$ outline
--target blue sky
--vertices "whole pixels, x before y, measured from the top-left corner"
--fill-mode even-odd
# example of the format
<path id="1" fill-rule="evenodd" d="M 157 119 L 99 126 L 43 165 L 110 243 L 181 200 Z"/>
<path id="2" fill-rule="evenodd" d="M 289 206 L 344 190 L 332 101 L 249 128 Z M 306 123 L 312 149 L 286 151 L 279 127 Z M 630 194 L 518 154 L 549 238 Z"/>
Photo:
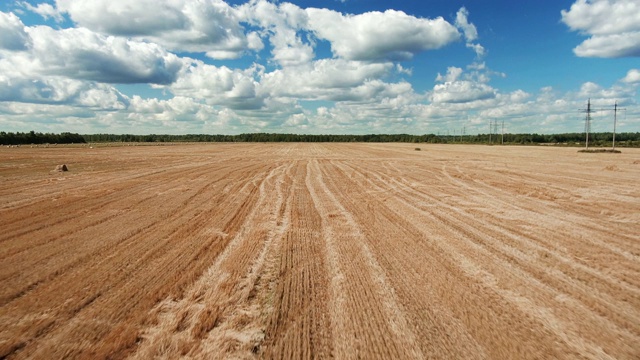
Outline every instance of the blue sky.
<path id="1" fill-rule="evenodd" d="M 0 131 L 24 131 L 96 133 L 234 134 L 252 132 L 357 134 L 378 133 L 487 133 L 490 121 L 505 121 L 505 131 L 546 133 L 579 132 L 584 128 L 582 109 L 590 98 L 594 108 L 611 109 L 616 101 L 625 111 L 619 113 L 618 131 L 640 132 L 640 0 L 510 1 L 450 1 L 310 0 L 306 1 L 228 0 L 45 0 L 11 1 L 0 1 Z M 600 111 L 593 115 L 593 131 L 612 131 L 612 111 Z"/>

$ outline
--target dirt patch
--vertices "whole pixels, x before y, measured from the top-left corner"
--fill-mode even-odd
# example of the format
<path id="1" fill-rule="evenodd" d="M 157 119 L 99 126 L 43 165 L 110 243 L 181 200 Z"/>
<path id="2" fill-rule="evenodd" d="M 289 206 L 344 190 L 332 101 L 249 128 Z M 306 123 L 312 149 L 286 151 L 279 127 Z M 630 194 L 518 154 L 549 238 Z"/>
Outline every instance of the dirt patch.
<path id="1" fill-rule="evenodd" d="M 640 149 L 626 149 L 616 157 L 578 155 L 575 148 L 431 145 L 417 157 L 409 144 L 291 144 L 214 144 L 101 148 L 100 154 L 68 148 L 22 148 L 0 154 L 0 164 L 20 163 L 20 173 L 13 167 L 0 168 L 0 282 L 0 358 L 330 358 L 591 358 L 640 358 L 640 194 L 637 190 L 640 168 Z M 89 163 L 92 170 L 52 184 L 41 173 L 70 158 L 78 169 Z"/>

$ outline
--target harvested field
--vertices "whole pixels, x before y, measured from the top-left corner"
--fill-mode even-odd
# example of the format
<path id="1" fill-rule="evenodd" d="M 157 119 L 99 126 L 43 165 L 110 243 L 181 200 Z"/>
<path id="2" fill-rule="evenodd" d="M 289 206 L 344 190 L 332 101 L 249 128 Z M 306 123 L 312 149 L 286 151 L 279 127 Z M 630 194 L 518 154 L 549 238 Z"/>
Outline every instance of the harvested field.
<path id="1" fill-rule="evenodd" d="M 549 359 L 553 358 L 640 359 L 640 149 L 624 149 L 622 154 L 581 154 L 575 148 L 421 145 L 420 152 L 411 144 L 210 144 L 139 147 L 0 148 L 0 358 L 135 358 L 352 358 Z M 50 171 L 58 164 L 68 164 L 69 172 Z"/>

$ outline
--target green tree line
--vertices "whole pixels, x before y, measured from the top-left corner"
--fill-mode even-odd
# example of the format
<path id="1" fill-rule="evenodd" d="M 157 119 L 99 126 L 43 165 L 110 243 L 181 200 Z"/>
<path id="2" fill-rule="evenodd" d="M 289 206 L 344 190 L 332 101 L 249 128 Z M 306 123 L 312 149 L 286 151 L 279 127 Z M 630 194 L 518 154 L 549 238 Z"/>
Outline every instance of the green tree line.
<path id="1" fill-rule="evenodd" d="M 251 133 L 232 135 L 188 134 L 184 135 L 152 134 L 144 135 L 122 134 L 89 134 L 83 135 L 65 132 L 58 134 L 33 132 L 23 133 L 19 132 L 15 133 L 1 131 L 0 136 L 0 144 L 5 145 L 36 144 L 54 144 L 113 142 L 393 142 L 416 143 L 435 143 L 500 144 L 504 141 L 505 144 L 529 144 L 552 143 L 562 145 L 584 145 L 585 137 L 584 133 L 544 134 L 508 134 L 444 135 L 427 134 L 423 135 L 395 134 L 339 135 L 324 134 L 320 135 L 285 134 L 273 133 Z M 640 132 L 616 133 L 616 146 L 640 147 Z M 608 132 L 590 134 L 589 142 L 591 146 L 610 146 L 613 134 Z"/>
<path id="2" fill-rule="evenodd" d="M 0 145 L 41 144 L 61 144 L 82 143 L 86 142 L 83 136 L 75 133 L 64 132 L 59 134 L 49 133 L 41 133 L 33 131 L 23 133 L 19 132 L 14 133 L 1 131 L 0 134 Z"/>
<path id="3" fill-rule="evenodd" d="M 584 133 L 542 134 L 507 134 L 501 135 L 489 134 L 466 135 L 462 136 L 426 134 L 424 135 L 392 134 L 342 135 L 323 134 L 319 135 L 288 134 L 271 133 L 248 133 L 236 135 L 218 135 L 198 134 L 176 135 L 134 135 L 126 134 L 122 135 L 106 134 L 83 135 L 85 141 L 90 142 L 394 142 L 417 143 L 462 143 L 475 144 L 502 143 L 503 139 L 505 144 L 529 144 L 552 143 L 571 145 L 584 144 L 585 138 Z M 640 146 L 640 133 L 616 133 L 616 146 Z M 611 146 L 612 132 L 590 133 L 590 146 Z"/>

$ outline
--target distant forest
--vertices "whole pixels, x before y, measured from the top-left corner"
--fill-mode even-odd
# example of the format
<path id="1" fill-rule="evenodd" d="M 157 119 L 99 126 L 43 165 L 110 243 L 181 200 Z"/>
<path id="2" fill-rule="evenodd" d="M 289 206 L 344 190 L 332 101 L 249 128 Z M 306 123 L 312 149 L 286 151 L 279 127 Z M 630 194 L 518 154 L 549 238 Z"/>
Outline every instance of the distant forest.
<path id="1" fill-rule="evenodd" d="M 545 134 L 504 134 L 504 138 L 499 134 L 457 135 L 436 135 L 432 134 L 420 135 L 398 134 L 342 135 L 308 135 L 265 133 L 254 133 L 235 135 L 215 135 L 199 134 L 177 135 L 165 135 L 97 134 L 83 135 L 65 132 L 58 134 L 33 132 L 24 133 L 20 132 L 15 133 L 1 131 L 0 136 L 0 145 L 59 144 L 117 142 L 393 142 L 416 143 L 436 143 L 499 144 L 504 140 L 504 144 L 553 144 L 574 146 L 579 145 L 584 145 L 585 133 Z M 616 133 L 616 146 L 625 147 L 640 147 L 640 132 L 632 133 Z M 589 134 L 589 146 L 611 146 L 612 132 Z"/>

